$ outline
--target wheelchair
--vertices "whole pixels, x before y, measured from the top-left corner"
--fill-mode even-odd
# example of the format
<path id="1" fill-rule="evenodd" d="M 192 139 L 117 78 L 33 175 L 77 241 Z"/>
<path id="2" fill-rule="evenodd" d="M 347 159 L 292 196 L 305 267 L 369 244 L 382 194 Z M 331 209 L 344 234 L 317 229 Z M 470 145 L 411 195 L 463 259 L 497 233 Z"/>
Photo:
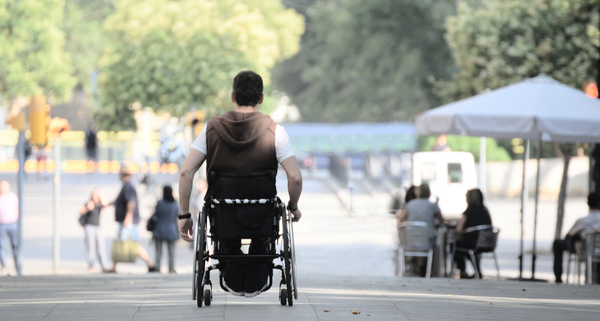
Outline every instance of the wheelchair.
<path id="1" fill-rule="evenodd" d="M 224 188 L 224 193 L 215 193 L 212 187 L 216 180 L 212 172 L 209 179 L 209 192 L 203 210 L 197 214 L 197 218 L 194 224 L 193 287 L 193 298 L 199 307 L 211 305 L 213 288 L 210 276 L 210 271 L 219 270 L 219 283 L 224 292 L 230 292 L 224 284 L 223 271 L 226 264 L 245 264 L 251 262 L 266 263 L 268 267 L 268 282 L 260 292 L 265 292 L 273 286 L 273 270 L 281 270 L 281 278 L 278 289 L 280 305 L 293 306 L 293 299 L 298 300 L 292 217 L 292 213 L 286 210 L 286 206 L 276 195 L 266 198 L 230 198 L 231 195 L 240 195 L 239 191 L 231 193 L 229 188 Z M 224 240 L 239 239 L 243 241 L 249 239 L 259 239 L 264 240 L 266 253 L 256 254 L 224 254 L 221 250 Z M 224 178 L 229 182 L 229 186 L 237 186 L 244 185 L 244 178 Z M 209 264 L 209 259 L 218 260 L 218 264 L 214 265 Z M 212 254 L 209 250 L 208 243 L 209 239 L 213 247 Z M 250 188 L 250 193 L 240 193 L 256 196 L 252 191 L 257 188 Z"/>

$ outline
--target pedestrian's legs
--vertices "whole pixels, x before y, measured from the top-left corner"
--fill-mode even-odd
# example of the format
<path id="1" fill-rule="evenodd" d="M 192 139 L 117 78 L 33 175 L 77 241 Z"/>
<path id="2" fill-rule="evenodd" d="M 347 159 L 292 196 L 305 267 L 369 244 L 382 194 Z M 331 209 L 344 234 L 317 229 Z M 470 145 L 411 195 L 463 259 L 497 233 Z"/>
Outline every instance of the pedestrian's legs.
<path id="1" fill-rule="evenodd" d="M 19 248 L 17 230 L 17 223 L 12 223 L 10 224 L 0 224 L 3 230 L 0 234 L 0 238 L 3 238 L 0 242 L 5 244 L 6 238 L 7 237 L 9 238 L 12 249 L 13 256 L 15 264 L 15 268 L 19 271 L 20 269 L 17 260 Z M 6 246 L 0 246 L 0 252 L 2 252 L 1 257 L 2 265 L 6 267 L 6 263 L 4 259 L 4 255 L 3 250 Z"/>
<path id="2" fill-rule="evenodd" d="M 5 256 L 4 252 L 7 245 L 6 242 L 8 236 L 7 233 L 7 224 L 0 224 L 0 263 L 2 267 L 6 267 Z"/>
<path id="3" fill-rule="evenodd" d="M 168 252 L 169 256 L 169 273 L 173 273 L 175 270 L 174 266 L 175 254 L 175 241 L 167 241 Z"/>
<path id="4" fill-rule="evenodd" d="M 160 271 L 161 261 L 162 252 L 163 240 L 161 239 L 156 239 L 155 237 L 154 241 L 155 247 L 155 263 L 154 265 L 158 271 Z"/>
<path id="5" fill-rule="evenodd" d="M 569 249 L 569 241 L 561 239 L 556 239 L 553 244 L 554 262 L 554 271 L 556 283 L 562 283 L 563 259 L 563 252 Z"/>
<path id="6" fill-rule="evenodd" d="M 86 259 L 88 263 L 88 267 L 91 272 L 94 268 L 96 255 L 97 241 L 95 233 L 94 226 L 88 224 L 84 226 L 85 232 L 85 241 Z"/>
<path id="7" fill-rule="evenodd" d="M 106 252 L 106 241 L 102 230 L 100 226 L 96 226 L 96 237 L 97 255 L 103 270 L 107 270 L 109 267 L 109 263 L 108 258 Z"/>
<path id="8" fill-rule="evenodd" d="M 13 223 L 10 227 L 8 232 L 11 239 L 12 248 L 14 261 L 16 270 L 17 270 L 19 274 L 21 270 L 18 260 L 18 256 L 20 248 L 19 244 L 18 235 L 18 230 L 17 223 Z"/>

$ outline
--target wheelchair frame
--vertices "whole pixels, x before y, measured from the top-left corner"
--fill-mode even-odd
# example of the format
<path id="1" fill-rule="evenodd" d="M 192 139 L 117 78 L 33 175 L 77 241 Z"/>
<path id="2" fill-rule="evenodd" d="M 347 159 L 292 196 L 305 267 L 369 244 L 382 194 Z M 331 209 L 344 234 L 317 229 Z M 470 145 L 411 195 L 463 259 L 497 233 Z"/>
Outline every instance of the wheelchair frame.
<path id="1" fill-rule="evenodd" d="M 269 283 L 263 292 L 271 288 L 273 280 L 273 270 L 277 269 L 281 271 L 282 278 L 279 284 L 279 294 L 280 304 L 293 306 L 293 300 L 298 298 L 296 275 L 295 253 L 292 216 L 291 212 L 287 211 L 285 206 L 278 197 L 271 199 L 211 199 L 197 215 L 194 225 L 193 291 L 192 299 L 197 301 L 197 307 L 202 307 L 203 302 L 206 306 L 211 306 L 212 296 L 212 283 L 210 279 L 210 272 L 218 268 L 222 261 L 241 261 L 270 259 Z M 244 254 L 238 255 L 210 254 L 208 249 L 207 238 L 210 237 L 211 243 L 219 245 L 220 240 L 209 233 L 206 223 L 210 222 L 208 212 L 214 209 L 220 204 L 234 204 L 238 205 L 255 204 L 265 204 L 270 202 L 275 207 L 279 208 L 278 214 L 274 218 L 274 228 L 277 227 L 276 233 L 278 237 L 270 240 L 269 254 Z M 220 261 L 216 266 L 209 266 L 208 261 L 212 258 Z M 223 279 L 220 272 L 219 277 L 220 286 L 224 291 L 229 292 L 223 285 Z M 283 239 L 281 250 L 277 253 L 279 239 Z M 283 265 L 275 265 L 275 259 L 280 259 Z"/>

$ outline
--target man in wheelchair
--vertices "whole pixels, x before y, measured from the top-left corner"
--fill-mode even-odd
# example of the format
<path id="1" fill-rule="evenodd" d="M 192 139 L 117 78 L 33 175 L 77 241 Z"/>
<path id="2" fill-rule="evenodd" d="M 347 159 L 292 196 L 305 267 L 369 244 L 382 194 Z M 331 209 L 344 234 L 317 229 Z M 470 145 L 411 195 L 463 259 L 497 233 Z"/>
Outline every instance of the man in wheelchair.
<path id="1" fill-rule="evenodd" d="M 192 216 L 189 212 L 193 177 L 205 160 L 208 183 L 208 190 L 205 198 L 207 205 L 211 199 L 264 199 L 276 197 L 275 175 L 280 163 L 286 173 L 288 183 L 289 199 L 288 208 L 292 214 L 292 220 L 298 222 L 302 215 L 298 207 L 298 202 L 302 188 L 302 176 L 288 136 L 284 128 L 273 121 L 270 116 L 258 112 L 258 105 L 264 101 L 262 77 L 251 71 L 243 71 L 234 77 L 231 98 L 236 110 L 211 118 L 191 146 L 189 155 L 181 170 L 179 185 L 180 205 L 179 226 L 181 238 L 189 243 L 193 241 L 194 225 Z M 250 297 L 261 293 L 268 285 L 269 266 L 265 262 L 219 263 L 225 288 L 234 295 Z M 237 222 L 223 223 L 219 227 L 220 235 L 227 235 L 229 230 L 239 229 L 238 223 L 252 227 L 260 218 L 256 210 L 237 210 L 234 215 Z M 219 248 L 215 248 L 215 253 L 230 255 L 242 254 L 240 238 L 222 238 L 219 243 Z M 265 254 L 270 244 L 270 238 L 252 238 L 248 254 Z"/>

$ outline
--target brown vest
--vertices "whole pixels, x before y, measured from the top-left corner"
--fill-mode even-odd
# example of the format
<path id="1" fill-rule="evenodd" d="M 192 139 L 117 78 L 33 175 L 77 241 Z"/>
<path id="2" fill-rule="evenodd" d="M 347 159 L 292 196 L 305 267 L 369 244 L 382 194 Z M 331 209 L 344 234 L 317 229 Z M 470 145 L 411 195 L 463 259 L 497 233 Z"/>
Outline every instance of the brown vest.
<path id="1" fill-rule="evenodd" d="M 278 165 L 275 147 L 275 131 L 277 124 L 270 117 L 259 112 L 245 113 L 230 111 L 220 116 L 212 117 L 208 123 L 206 132 L 207 152 L 207 178 L 213 170 L 220 176 L 235 177 L 251 177 L 269 174 L 271 170 L 277 172 Z"/>

